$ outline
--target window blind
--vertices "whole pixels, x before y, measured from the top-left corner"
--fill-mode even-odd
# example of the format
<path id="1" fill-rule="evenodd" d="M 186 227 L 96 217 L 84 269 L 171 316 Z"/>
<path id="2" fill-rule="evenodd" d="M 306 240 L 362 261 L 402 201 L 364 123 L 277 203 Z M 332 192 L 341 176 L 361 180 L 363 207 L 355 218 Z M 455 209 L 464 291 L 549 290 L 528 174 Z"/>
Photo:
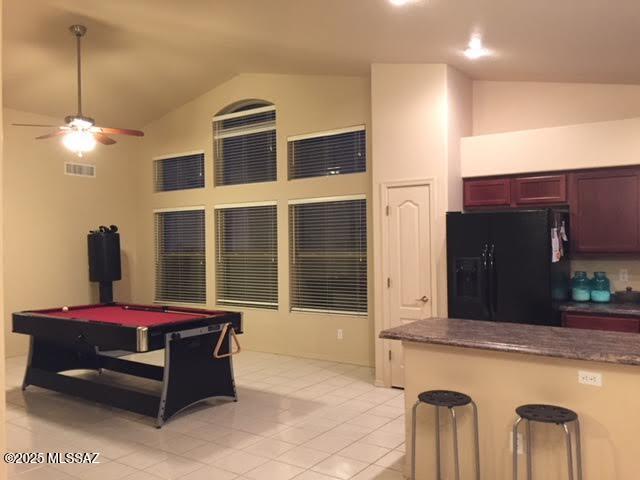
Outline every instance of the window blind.
<path id="1" fill-rule="evenodd" d="M 215 185 L 219 186 L 273 181 L 277 179 L 276 158 L 276 116 L 275 105 L 265 107 L 255 108 L 218 116 L 213 118 L 215 163 Z"/>
<path id="2" fill-rule="evenodd" d="M 277 213 L 275 204 L 252 206 L 224 207 L 216 207 L 216 270 L 217 304 L 238 305 L 261 308 L 278 309 L 278 296 Z"/>
<path id="3" fill-rule="evenodd" d="M 155 213 L 155 240 L 156 254 L 155 277 L 155 301 L 160 302 L 194 303 L 201 304 L 206 303 L 206 269 L 205 246 L 205 209 L 188 210 L 163 211 Z"/>
<path id="4" fill-rule="evenodd" d="M 367 313 L 367 243 L 366 200 L 362 198 L 356 199 L 329 201 L 291 202 L 289 206 L 290 238 L 290 281 L 291 311 L 315 311 L 332 313 L 363 314 Z"/>
<path id="5" fill-rule="evenodd" d="M 288 171 L 289 179 L 295 179 L 362 172 L 366 172 L 366 134 L 364 125 L 330 132 L 288 138 Z"/>
<path id="6" fill-rule="evenodd" d="M 184 155 L 175 157 L 158 159 L 154 161 L 154 184 L 156 192 L 160 192 L 199 188 L 205 187 L 204 172 L 204 153 L 196 153 L 194 154 Z"/>

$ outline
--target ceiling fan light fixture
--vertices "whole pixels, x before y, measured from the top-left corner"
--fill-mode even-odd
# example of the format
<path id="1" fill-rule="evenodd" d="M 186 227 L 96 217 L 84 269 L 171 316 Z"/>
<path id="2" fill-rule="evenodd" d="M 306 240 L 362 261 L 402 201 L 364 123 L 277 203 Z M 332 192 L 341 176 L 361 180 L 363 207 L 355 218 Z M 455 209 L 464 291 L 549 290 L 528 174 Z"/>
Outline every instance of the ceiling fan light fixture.
<path id="1" fill-rule="evenodd" d="M 94 121 L 86 117 L 76 117 L 67 121 L 68 126 L 71 127 L 83 130 L 88 129 L 94 125 Z"/>
<path id="2" fill-rule="evenodd" d="M 96 140 L 94 136 L 90 131 L 84 130 L 72 130 L 65 134 L 62 141 L 65 147 L 76 154 L 80 157 L 85 153 L 93 150 L 96 145 Z"/>

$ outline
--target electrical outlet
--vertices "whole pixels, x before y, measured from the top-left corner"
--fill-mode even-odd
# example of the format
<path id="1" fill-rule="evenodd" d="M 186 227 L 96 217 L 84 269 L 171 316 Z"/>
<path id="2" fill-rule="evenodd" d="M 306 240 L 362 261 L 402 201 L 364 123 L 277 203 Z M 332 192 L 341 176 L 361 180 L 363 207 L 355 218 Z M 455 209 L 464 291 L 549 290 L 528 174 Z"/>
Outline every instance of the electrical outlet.
<path id="1" fill-rule="evenodd" d="M 628 282 L 629 280 L 629 276 L 628 269 L 620 269 L 619 272 L 619 281 L 622 282 Z"/>
<path id="2" fill-rule="evenodd" d="M 339 340 L 343 340 L 343 331 L 342 329 L 338 329 L 337 332 L 337 339 Z"/>
<path id="3" fill-rule="evenodd" d="M 578 371 L 578 382 L 582 384 L 600 387 L 602 386 L 602 374 L 597 372 L 582 371 Z"/>
<path id="4" fill-rule="evenodd" d="M 523 436 L 520 432 L 517 435 L 517 451 L 518 455 L 519 455 L 523 454 L 524 450 L 523 449 Z M 509 444 L 510 452 L 513 453 L 513 432 L 511 431 L 509 435 Z"/>

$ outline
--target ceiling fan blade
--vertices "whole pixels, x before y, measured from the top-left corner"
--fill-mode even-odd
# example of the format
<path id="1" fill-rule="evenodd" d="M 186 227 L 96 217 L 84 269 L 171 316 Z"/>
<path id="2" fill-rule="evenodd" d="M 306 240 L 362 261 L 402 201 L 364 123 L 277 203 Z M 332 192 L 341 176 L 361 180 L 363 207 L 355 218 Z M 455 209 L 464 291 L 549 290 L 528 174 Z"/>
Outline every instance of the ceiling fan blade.
<path id="1" fill-rule="evenodd" d="M 56 128 L 59 126 L 55 125 L 35 124 L 29 124 L 15 123 L 10 124 L 13 126 L 30 127 L 47 127 Z"/>
<path id="2" fill-rule="evenodd" d="M 63 130 L 58 130 L 60 131 L 57 131 L 42 135 L 35 138 L 36 139 L 46 139 L 62 135 L 68 133 Z"/>
<path id="3" fill-rule="evenodd" d="M 95 139 L 99 142 L 105 145 L 111 145 L 116 143 L 116 141 L 100 132 L 94 132 L 93 134 Z"/>
<path id="4" fill-rule="evenodd" d="M 121 134 L 126 135 L 137 136 L 141 137 L 144 136 L 144 132 L 137 130 L 117 128 L 103 127 L 92 127 L 92 131 L 101 133 L 116 134 Z"/>

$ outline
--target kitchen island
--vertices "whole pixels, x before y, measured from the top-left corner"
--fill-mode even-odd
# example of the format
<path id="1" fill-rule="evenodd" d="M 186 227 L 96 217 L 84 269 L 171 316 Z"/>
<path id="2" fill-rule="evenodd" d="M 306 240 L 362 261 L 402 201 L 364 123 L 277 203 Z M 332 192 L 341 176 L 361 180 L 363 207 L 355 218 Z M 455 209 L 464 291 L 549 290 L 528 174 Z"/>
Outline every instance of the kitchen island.
<path id="1" fill-rule="evenodd" d="M 479 409 L 482 478 L 511 479 L 511 429 L 517 406 L 529 403 L 547 403 L 567 407 L 577 412 L 581 419 L 584 480 L 634 480 L 639 478 L 640 462 L 640 335 L 553 327 L 439 318 L 419 321 L 383 331 L 379 337 L 403 342 L 404 352 L 407 431 L 406 451 L 410 452 L 410 412 L 419 392 L 434 389 L 457 390 L 473 397 Z M 534 478 L 567 479 L 564 439 L 561 430 L 557 426 L 534 424 L 533 428 Z M 433 408 L 425 405 L 418 410 L 417 480 L 432 479 L 435 473 Z M 463 478 L 472 478 L 473 464 L 470 409 L 460 408 L 458 425 Z M 442 414 L 443 478 L 452 478 L 450 427 Z M 602 386 L 585 385 L 578 382 L 579 370 L 602 374 Z"/>

